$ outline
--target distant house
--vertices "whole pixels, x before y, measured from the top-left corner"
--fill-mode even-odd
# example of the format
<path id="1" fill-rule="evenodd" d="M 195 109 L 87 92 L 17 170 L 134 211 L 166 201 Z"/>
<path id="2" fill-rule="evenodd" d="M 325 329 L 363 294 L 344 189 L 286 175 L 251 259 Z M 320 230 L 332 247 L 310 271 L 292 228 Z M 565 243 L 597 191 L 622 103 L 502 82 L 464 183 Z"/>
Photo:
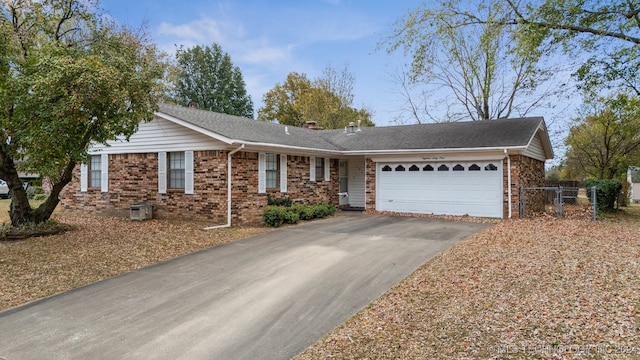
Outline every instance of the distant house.
<path id="1" fill-rule="evenodd" d="M 300 202 L 325 203 L 383 212 L 464 215 L 497 218 L 518 217 L 519 187 L 543 186 L 544 182 L 544 164 L 553 154 L 544 120 L 540 117 L 476 122 L 463 122 L 326 130 L 293 127 L 191 108 L 161 104 L 153 121 L 142 124 L 129 141 L 114 141 L 107 146 L 92 146 L 90 162 L 77 167 L 77 180 L 66 187 L 61 199 L 66 209 L 81 209 L 113 214 L 126 214 L 131 205 L 145 202 L 154 206 L 154 216 L 210 220 L 213 225 L 228 222 L 247 224 L 259 222 L 268 197 L 289 197 Z M 527 209 L 535 209 L 543 200 L 527 199 Z"/>
<path id="2" fill-rule="evenodd" d="M 629 199 L 631 203 L 640 203 L 640 167 L 629 167 L 627 173 L 627 179 L 629 186 Z"/>

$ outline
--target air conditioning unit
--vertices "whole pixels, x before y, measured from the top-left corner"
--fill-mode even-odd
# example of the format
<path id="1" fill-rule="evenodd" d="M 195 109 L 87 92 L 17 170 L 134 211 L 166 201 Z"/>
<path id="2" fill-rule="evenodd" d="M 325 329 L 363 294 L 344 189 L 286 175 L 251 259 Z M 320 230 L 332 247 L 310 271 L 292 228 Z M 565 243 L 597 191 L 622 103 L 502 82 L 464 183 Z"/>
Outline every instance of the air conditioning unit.
<path id="1" fill-rule="evenodd" d="M 135 204 L 130 207 L 130 220 L 135 221 L 143 221 L 148 219 L 152 219 L 152 205 L 148 204 Z"/>

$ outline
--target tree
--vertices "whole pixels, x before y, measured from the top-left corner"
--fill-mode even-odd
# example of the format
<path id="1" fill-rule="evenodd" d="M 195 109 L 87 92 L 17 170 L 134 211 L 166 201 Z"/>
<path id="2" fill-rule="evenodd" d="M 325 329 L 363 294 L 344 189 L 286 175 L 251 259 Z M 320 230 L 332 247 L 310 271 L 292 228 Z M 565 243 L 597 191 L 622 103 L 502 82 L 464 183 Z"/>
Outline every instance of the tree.
<path id="1" fill-rule="evenodd" d="M 484 120 L 509 117 L 515 114 L 522 117 L 551 95 L 552 91 L 539 91 L 540 85 L 548 81 L 552 74 L 552 69 L 542 69 L 538 67 L 540 54 L 535 47 L 514 46 L 517 34 L 509 28 L 500 25 L 508 8 L 492 1 L 482 1 L 470 6 L 459 0 L 441 0 L 435 3 L 427 3 L 409 13 L 394 24 L 391 34 L 386 39 L 387 51 L 391 53 L 401 49 L 412 58 L 411 67 L 396 78 L 409 106 L 407 111 L 419 123 L 428 120 L 443 120 L 441 113 L 445 113 L 449 122 L 463 119 Z M 420 87 L 421 98 L 414 95 L 414 87 Z M 469 17 L 482 18 L 483 22 L 470 22 Z M 432 104 L 439 104 L 435 108 L 427 106 L 425 100 Z"/>
<path id="2" fill-rule="evenodd" d="M 570 174 L 595 177 L 599 179 L 618 179 L 624 175 L 629 165 L 640 157 L 640 98 L 630 96 L 626 94 L 619 94 L 615 96 L 603 99 L 592 105 L 596 108 L 585 118 L 577 120 L 575 125 L 571 127 L 566 143 L 568 147 L 566 163 Z"/>
<path id="3" fill-rule="evenodd" d="M 174 83 L 174 97 L 177 102 L 185 105 L 193 100 L 201 108 L 212 111 L 253 118 L 253 103 L 251 97 L 247 94 L 246 87 L 239 67 L 233 65 L 229 54 L 225 53 L 219 45 L 214 43 L 210 46 L 197 46 L 188 49 L 178 48 L 176 58 L 178 70 Z"/>
<path id="4" fill-rule="evenodd" d="M 375 126 L 371 120 L 371 113 L 365 109 L 357 109 L 352 106 L 354 96 L 353 93 L 354 77 L 348 70 L 346 66 L 340 71 L 328 66 L 323 72 L 321 76 L 313 81 L 309 80 L 305 74 L 289 73 L 286 80 L 283 84 L 277 84 L 263 96 L 264 106 L 258 112 L 258 119 L 267 121 L 276 120 L 283 125 L 302 126 L 308 121 L 315 121 L 321 128 L 334 129 L 346 127 L 351 122 L 356 123 L 359 119 L 364 126 Z"/>
<path id="5" fill-rule="evenodd" d="M 509 10 L 508 16 L 504 17 L 500 23 L 508 27 L 516 27 L 522 44 L 539 46 L 540 51 L 550 51 L 557 45 L 561 45 L 564 52 L 571 57 L 584 60 L 574 74 L 583 89 L 594 93 L 601 89 L 632 89 L 636 95 L 640 95 L 640 88 L 637 81 L 640 65 L 640 2 L 628 0 L 616 0 L 587 2 L 580 0 L 544 0 L 540 2 L 507 0 L 501 1 Z M 468 23 L 476 24 L 491 21 L 480 17 L 468 16 Z"/>
<path id="6" fill-rule="evenodd" d="M 307 78 L 305 74 L 300 74 L 293 72 L 288 74 L 284 84 L 276 84 L 273 89 L 269 90 L 263 97 L 264 106 L 258 110 L 258 119 L 268 121 L 276 120 L 280 123 L 299 127 L 305 124 L 305 120 L 302 115 L 298 110 L 293 107 L 300 95 L 311 88 L 311 81 Z"/>
<path id="7" fill-rule="evenodd" d="M 124 28 L 120 29 L 91 12 L 91 4 L 78 0 L 14 0 L 0 4 L 0 82 L 1 86 L 0 129 L 0 177 L 8 183 L 12 196 L 10 215 L 12 225 L 16 226 L 27 223 L 40 223 L 48 220 L 59 201 L 58 195 L 72 179 L 73 171 L 77 164 L 86 160 L 89 146 L 93 143 L 105 143 L 121 135 L 128 137 L 134 133 L 140 121 L 151 120 L 161 91 L 159 83 L 165 69 L 153 45 L 143 37 Z M 50 179 L 53 188 L 46 201 L 34 210 L 29 204 L 26 192 L 18 175 L 18 171 L 37 173 Z"/>

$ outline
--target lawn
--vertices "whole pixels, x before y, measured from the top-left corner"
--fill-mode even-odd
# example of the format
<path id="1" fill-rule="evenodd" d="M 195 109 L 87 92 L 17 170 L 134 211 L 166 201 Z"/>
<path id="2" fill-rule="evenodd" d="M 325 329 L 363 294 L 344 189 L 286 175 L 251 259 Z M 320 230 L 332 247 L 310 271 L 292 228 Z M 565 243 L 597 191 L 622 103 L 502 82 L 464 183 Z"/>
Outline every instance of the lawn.
<path id="1" fill-rule="evenodd" d="M 0 241 L 0 311 L 24 303 L 71 289 L 205 248 L 271 230 L 263 227 L 232 228 L 206 231 L 201 229 L 210 224 L 198 222 L 173 221 L 156 219 L 143 222 L 134 222 L 124 219 L 93 216 L 59 211 L 54 214 L 54 218 L 60 222 L 72 225 L 76 228 L 64 234 L 17 241 Z M 8 200 L 1 200 L 0 205 L 0 222 L 8 222 Z"/>
<path id="2" fill-rule="evenodd" d="M 545 216 L 534 219 L 504 221 L 487 230 L 470 237 L 436 257 L 351 319 L 300 355 L 297 359 L 516 359 L 584 358 L 605 359 L 640 359 L 640 207 L 634 205 L 623 213 L 592 223 L 584 212 L 562 219 Z"/>
<path id="3" fill-rule="evenodd" d="M 341 326 L 298 356 L 298 359 L 422 359 L 601 358 L 640 359 L 640 206 L 633 206 L 619 214 L 591 223 L 589 211 L 575 210 L 564 219 L 542 216 L 532 219 L 500 221 L 491 228 L 470 237 L 437 256 Z M 106 278 L 200 249 L 269 230 L 265 228 L 234 228 L 207 232 L 202 230 L 203 223 L 154 220 L 144 222 L 60 212 L 55 215 L 57 220 L 75 226 L 74 230 L 65 234 L 12 242 L 0 242 L 0 310 Z"/>

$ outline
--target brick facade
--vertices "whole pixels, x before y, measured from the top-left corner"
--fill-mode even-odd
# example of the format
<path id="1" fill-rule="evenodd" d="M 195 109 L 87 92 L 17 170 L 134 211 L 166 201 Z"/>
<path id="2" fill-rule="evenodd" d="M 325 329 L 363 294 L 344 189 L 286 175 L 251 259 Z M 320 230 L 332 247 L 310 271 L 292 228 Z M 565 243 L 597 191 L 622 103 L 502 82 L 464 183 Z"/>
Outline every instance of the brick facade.
<path id="1" fill-rule="evenodd" d="M 109 192 L 103 193 L 98 189 L 89 188 L 87 192 L 80 192 L 80 169 L 76 168 L 76 180 L 68 185 L 61 196 L 61 202 L 64 209 L 87 210 L 107 215 L 128 216 L 131 205 L 142 203 L 152 204 L 154 208 L 154 217 L 205 220 L 214 225 L 227 223 L 227 151 L 194 151 L 194 194 L 187 195 L 182 191 L 168 190 L 166 194 L 158 194 L 158 153 L 128 154 L 109 154 Z M 310 181 L 310 157 L 287 155 L 287 193 L 281 193 L 279 189 L 269 189 L 263 194 L 258 194 L 258 152 L 239 152 L 233 155 L 232 166 L 232 224 L 260 224 L 268 196 L 277 197 L 287 196 L 295 200 L 310 203 L 329 203 L 338 206 L 339 178 L 339 159 L 330 159 L 330 181 L 325 181 L 323 176 L 317 181 Z M 511 185 L 512 217 L 519 217 L 519 187 L 535 187 L 544 185 L 544 162 L 521 155 L 511 155 L 511 184 L 508 184 L 507 169 L 507 159 L 503 161 L 503 200 L 504 217 L 508 217 L 508 190 Z M 366 208 L 375 211 L 376 197 L 376 162 L 366 158 Z M 526 192 L 526 212 L 544 210 L 544 200 L 541 192 Z"/>
<path id="2" fill-rule="evenodd" d="M 511 180 L 512 218 L 519 218 L 520 196 L 520 188 L 536 187 L 540 187 L 544 186 L 545 177 L 544 162 L 522 155 L 510 155 L 511 165 Z M 527 213 L 544 211 L 544 193 L 541 191 L 527 191 L 525 194 L 526 209 Z M 503 181 L 504 199 L 504 209 L 505 219 L 508 215 L 508 181 L 507 172 L 504 171 Z M 503 160 L 503 168 L 508 169 L 507 159 Z"/>
<path id="3" fill-rule="evenodd" d="M 89 188 L 87 192 L 80 192 L 80 168 L 76 168 L 76 179 L 67 186 L 61 196 L 61 203 L 64 209 L 77 210 L 81 209 L 112 216 L 128 216 L 131 204 L 147 203 L 154 206 L 154 217 L 205 220 L 210 221 L 212 225 L 226 223 L 227 207 L 227 151 L 194 151 L 194 194 L 184 194 L 184 191 L 168 190 L 166 194 L 158 194 L 158 180 L 157 153 L 129 154 L 109 154 L 109 192 L 103 193 L 98 189 Z M 266 194 L 258 194 L 258 154 L 250 152 L 238 152 L 232 156 L 232 224 L 256 224 L 262 222 L 262 213 L 267 203 L 267 194 L 276 197 L 288 196 L 294 199 L 303 199 L 309 203 L 325 203 L 338 204 L 338 159 L 330 159 L 330 181 L 311 181 L 309 177 L 310 157 L 300 156 L 288 156 L 287 163 L 288 193 L 284 194 L 278 189 L 269 189 Z"/>
<path id="4" fill-rule="evenodd" d="M 372 160 L 367 158 L 365 161 L 365 166 L 366 188 L 366 208 L 371 211 L 376 209 L 376 163 Z"/>

